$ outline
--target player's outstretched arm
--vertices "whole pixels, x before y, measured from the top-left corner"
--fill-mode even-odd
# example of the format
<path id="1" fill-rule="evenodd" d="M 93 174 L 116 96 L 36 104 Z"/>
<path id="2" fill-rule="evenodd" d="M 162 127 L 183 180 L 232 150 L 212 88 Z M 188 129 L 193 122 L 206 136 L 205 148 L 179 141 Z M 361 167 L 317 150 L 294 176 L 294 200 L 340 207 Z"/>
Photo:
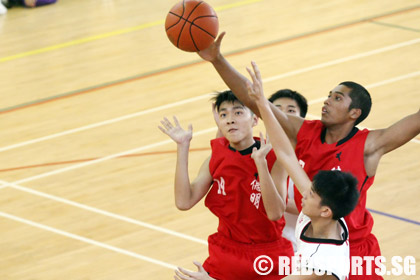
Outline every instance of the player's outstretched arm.
<path id="1" fill-rule="evenodd" d="M 402 119 L 385 129 L 375 130 L 371 131 L 368 136 L 366 141 L 364 153 L 365 165 L 366 171 L 368 176 L 374 176 L 381 157 L 385 154 L 403 145 L 415 137 L 420 133 L 420 109 L 418 112 L 410 115 Z"/>
<path id="2" fill-rule="evenodd" d="M 270 102 L 264 97 L 261 76 L 258 68 L 256 64 L 252 62 L 253 70 L 247 69 L 254 83 L 248 82 L 247 86 L 250 97 L 254 99 L 260 111 L 268 134 L 278 160 L 283 166 L 299 190 L 302 194 L 311 188 L 312 183 L 305 172 L 299 164 L 292 146 L 284 131 L 275 118 L 273 113 L 270 108 Z"/>
<path id="3" fill-rule="evenodd" d="M 261 144 L 260 149 L 254 147 L 251 156 L 253 158 L 257 168 L 261 191 L 262 198 L 267 215 L 270 220 L 276 221 L 282 218 L 283 215 L 286 208 L 286 203 L 287 189 L 286 191 L 287 174 L 278 161 L 275 162 L 271 170 L 271 175 L 268 169 L 266 158 L 267 154 L 271 151 L 272 147 L 269 141 L 265 142 L 262 133 L 260 133 Z"/>
<path id="4" fill-rule="evenodd" d="M 160 130 L 171 138 L 177 145 L 177 158 L 175 176 L 175 181 L 174 185 L 175 189 L 175 203 L 178 209 L 183 210 L 187 210 L 191 208 L 204 197 L 211 185 L 212 179 L 209 169 L 209 163 L 210 157 L 204 161 L 195 180 L 190 183 L 188 168 L 188 159 L 190 142 L 192 138 L 192 127 L 190 124 L 188 130 L 184 130 L 180 125 L 176 117 L 174 117 L 174 125 L 165 117 L 161 122 L 162 126 L 158 126 Z"/>
<path id="5" fill-rule="evenodd" d="M 225 83 L 242 103 L 253 111 L 257 116 L 261 117 L 258 107 L 253 99 L 248 95 L 247 84 L 249 80 L 232 66 L 221 53 L 220 49 L 222 40 L 226 33 L 222 32 L 211 46 L 206 49 L 199 52 L 198 53 L 201 58 L 212 63 L 212 64 Z M 277 120 L 280 122 L 289 138 L 295 141 L 298 132 L 303 122 L 302 118 L 295 116 L 291 116 L 284 113 L 271 103 L 271 107 Z"/>

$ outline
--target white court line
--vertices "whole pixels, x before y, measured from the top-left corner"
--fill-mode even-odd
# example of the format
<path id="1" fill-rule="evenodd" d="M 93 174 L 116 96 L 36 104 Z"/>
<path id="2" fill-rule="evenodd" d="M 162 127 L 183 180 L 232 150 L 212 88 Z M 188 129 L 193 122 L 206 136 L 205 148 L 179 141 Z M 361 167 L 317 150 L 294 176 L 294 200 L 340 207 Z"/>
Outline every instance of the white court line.
<path id="1" fill-rule="evenodd" d="M 30 177 L 13 182 L 13 183 L 18 184 L 39 179 L 53 175 L 59 174 L 64 172 L 80 168 L 98 163 L 119 157 L 135 153 L 152 148 L 161 146 L 166 144 L 173 143 L 172 138 L 167 140 L 163 141 L 144 146 L 117 153 L 111 155 L 96 159 L 84 162 L 79 164 L 75 164 L 64 168 L 58 169 Z M 207 129 L 196 132 L 195 131 L 193 135 L 195 136 L 217 131 L 217 127 L 213 127 L 208 129 Z"/>
<path id="2" fill-rule="evenodd" d="M 293 76 L 299 74 L 326 67 L 336 65 L 341 63 L 346 62 L 373 55 L 385 52 L 412 45 L 420 42 L 420 38 L 396 44 L 370 51 L 342 58 L 327 62 L 312 66 L 293 71 L 286 73 L 274 76 L 263 80 L 263 82 L 268 82 L 276 80 L 287 77 Z"/>
<path id="3" fill-rule="evenodd" d="M 146 110 L 137 112 L 132 114 L 122 116 L 108 120 L 84 126 L 78 128 L 72 129 L 42 137 L 19 143 L 0 148 L 0 152 L 14 149 L 20 147 L 48 140 L 59 137 L 94 128 L 114 123 L 129 119 L 143 115 L 167 109 L 192 102 L 200 100 L 206 98 L 211 97 L 211 94 L 209 93 L 177 102 L 165 105 L 160 106 Z"/>
<path id="4" fill-rule="evenodd" d="M 187 99 L 174 103 L 161 106 L 127 115 L 104 121 L 61 132 L 38 138 L 14 144 L 0 148 L 0 152 L 14 149 L 20 147 L 44 141 L 94 128 L 114 123 L 132 118 L 154 112 L 174 107 L 207 98 L 211 96 L 211 92 L 197 97 Z M 358 54 L 344 58 L 335 60 L 329 62 L 323 63 L 297 70 L 288 72 L 283 74 L 263 79 L 264 83 L 299 74 L 341 63 L 384 52 L 394 50 L 398 48 L 409 46 L 420 42 L 420 38 L 392 45 L 382 48 Z"/>
<path id="5" fill-rule="evenodd" d="M 42 192 L 21 186 L 15 183 L 5 182 L 7 181 L 0 180 L 0 184 L 1 183 L 8 187 L 34 195 L 45 198 L 65 204 L 89 211 L 95 213 L 119 220 L 140 226 L 146 228 L 170 235 L 185 239 L 191 241 L 205 245 L 208 245 L 207 241 L 184 234 L 171 230 L 151 224 L 147 223 L 124 216 L 116 214 L 93 207 L 79 203 L 66 199 Z"/>
<path id="6" fill-rule="evenodd" d="M 83 167 L 125 155 L 141 151 L 147 149 L 171 143 L 173 143 L 173 140 L 169 139 L 160 142 L 111 155 L 79 164 L 74 165 L 64 168 L 30 177 L 25 179 L 19 180 L 12 183 L 0 180 L 1 187 L 8 187 L 39 196 L 86 210 L 137 225 L 167 234 L 185 239 L 202 244 L 207 245 L 207 241 L 161 227 L 150 224 L 126 217 L 92 207 L 69 200 L 48 194 L 18 185 L 18 184 L 31 181 L 53 175 Z M 217 131 L 217 127 L 199 131 L 194 133 L 195 136 Z"/>
<path id="7" fill-rule="evenodd" d="M 113 246 L 100 242 L 84 237 L 64 231 L 31 221 L 12 215 L 0 211 L 0 216 L 9 219 L 34 227 L 73 239 L 96 246 L 109 250 L 138 259 L 174 270 L 177 269 L 177 266 L 145 256 L 129 251 Z"/>

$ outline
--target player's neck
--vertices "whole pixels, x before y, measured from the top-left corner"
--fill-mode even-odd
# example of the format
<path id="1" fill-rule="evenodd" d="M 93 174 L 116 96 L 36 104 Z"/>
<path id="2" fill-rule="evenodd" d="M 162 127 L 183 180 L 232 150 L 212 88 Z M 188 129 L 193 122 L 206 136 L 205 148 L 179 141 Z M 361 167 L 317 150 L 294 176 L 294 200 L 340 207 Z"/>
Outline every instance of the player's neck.
<path id="1" fill-rule="evenodd" d="M 229 144 L 231 147 L 238 151 L 241 151 L 246 149 L 252 146 L 255 142 L 254 138 L 252 137 L 248 138 L 246 138 L 240 141 L 236 142 L 230 141 Z"/>
<path id="2" fill-rule="evenodd" d="M 312 220 L 311 224 L 307 231 L 305 235 L 308 237 L 314 238 L 325 239 L 331 239 L 340 240 L 341 228 L 340 224 L 337 220 L 329 219 L 321 219 L 321 218 L 316 220 Z"/>
<path id="3" fill-rule="evenodd" d="M 350 123 L 342 124 L 332 125 L 326 128 L 325 141 L 326 143 L 330 144 L 338 142 L 348 136 L 349 134 L 352 130 L 354 126 L 354 122 L 348 122 Z"/>

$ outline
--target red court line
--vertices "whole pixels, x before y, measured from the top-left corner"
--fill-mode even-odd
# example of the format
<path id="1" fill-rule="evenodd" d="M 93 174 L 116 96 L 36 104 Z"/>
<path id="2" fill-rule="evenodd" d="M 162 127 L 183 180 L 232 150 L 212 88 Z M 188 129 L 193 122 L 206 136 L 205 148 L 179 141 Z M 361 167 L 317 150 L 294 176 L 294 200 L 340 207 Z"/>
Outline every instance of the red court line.
<path id="1" fill-rule="evenodd" d="M 165 69 L 150 73 L 142 74 L 138 76 L 117 81 L 110 82 L 102 85 L 94 86 L 88 89 L 84 89 L 67 95 L 61 95 L 57 97 L 53 97 L 50 99 L 23 105 L 0 111 L 0 114 L 3 114 L 48 103 L 55 101 L 96 91 L 139 80 L 163 74 L 197 65 L 206 62 L 202 60 L 186 64 L 178 65 Z M 317 35 L 345 28 L 375 20 L 409 12 L 420 8 L 420 6 L 415 6 L 381 15 L 375 16 L 369 18 L 365 18 L 352 22 L 325 28 L 325 29 L 314 31 L 275 41 L 267 43 L 246 49 L 240 50 L 226 54 L 225 56 L 228 57 L 273 46 L 280 44 L 306 38 Z"/>
<path id="2" fill-rule="evenodd" d="M 0 172 L 6 172 L 20 170 L 42 167 L 59 165 L 70 164 L 75 163 L 86 162 L 99 159 L 99 157 L 95 157 L 97 158 L 89 158 L 72 160 L 46 163 L 31 165 L 15 167 L 3 169 L 0 169 Z M 131 154 L 126 155 L 118 157 L 117 158 L 139 157 L 142 156 L 150 156 L 164 154 L 169 154 L 176 153 L 176 150 L 170 150 L 166 151 L 162 151 L 150 152 Z M 190 152 L 206 151 L 210 150 L 210 147 L 206 148 L 198 148 L 190 149 Z"/>

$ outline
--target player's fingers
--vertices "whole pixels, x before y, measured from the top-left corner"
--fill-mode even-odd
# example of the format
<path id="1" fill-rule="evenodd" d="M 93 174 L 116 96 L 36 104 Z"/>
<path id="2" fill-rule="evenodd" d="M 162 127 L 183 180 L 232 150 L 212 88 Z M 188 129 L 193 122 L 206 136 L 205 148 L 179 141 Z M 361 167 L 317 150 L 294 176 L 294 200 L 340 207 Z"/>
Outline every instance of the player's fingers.
<path id="1" fill-rule="evenodd" d="M 259 132 L 260 139 L 261 145 L 262 148 L 264 146 L 266 142 L 265 142 L 263 133 L 261 132 Z"/>
<path id="2" fill-rule="evenodd" d="M 220 32 L 220 34 L 217 38 L 216 41 L 216 45 L 220 46 L 222 40 L 226 33 L 224 30 L 221 34 Z"/>
<path id="3" fill-rule="evenodd" d="M 267 144 L 271 144 L 270 141 L 269 136 L 266 132 L 266 142 Z"/>
<path id="4" fill-rule="evenodd" d="M 167 128 L 173 127 L 172 126 L 171 122 L 166 118 L 168 117 L 163 117 L 165 118 L 161 121 L 162 125 L 163 125 Z"/>
<path id="5" fill-rule="evenodd" d="M 194 264 L 197 268 L 199 272 L 206 272 L 201 263 L 197 261 L 193 261 Z"/>
<path id="6" fill-rule="evenodd" d="M 171 126 L 170 122 L 164 119 L 164 120 L 161 121 L 161 123 L 166 129 L 170 129 L 171 127 Z"/>
<path id="7" fill-rule="evenodd" d="M 175 273 L 178 278 L 184 280 L 190 280 L 191 278 L 181 273 L 177 270 L 175 270 Z M 180 269 L 179 267 L 178 269 Z"/>
<path id="8" fill-rule="evenodd" d="M 180 124 L 177 118 L 175 117 L 177 116 L 173 116 L 174 121 L 175 125 L 175 126 L 179 127 L 180 125 Z"/>
<path id="9" fill-rule="evenodd" d="M 249 74 L 250 75 L 253 82 L 254 85 L 257 81 L 256 77 L 253 71 L 247 67 L 246 68 L 246 69 Z"/>
<path id="10" fill-rule="evenodd" d="M 160 126 L 157 127 L 165 134 L 168 134 L 166 129 L 165 129 Z"/>
<path id="11" fill-rule="evenodd" d="M 257 66 L 256 62 L 252 61 L 251 63 L 253 67 L 253 69 L 255 73 L 256 77 L 259 80 L 257 81 L 262 81 L 261 76 L 261 74 L 258 66 Z"/>
<path id="12" fill-rule="evenodd" d="M 193 277 L 195 273 L 191 271 L 185 269 L 181 267 L 178 267 L 178 270 L 184 274 L 188 276 Z"/>

